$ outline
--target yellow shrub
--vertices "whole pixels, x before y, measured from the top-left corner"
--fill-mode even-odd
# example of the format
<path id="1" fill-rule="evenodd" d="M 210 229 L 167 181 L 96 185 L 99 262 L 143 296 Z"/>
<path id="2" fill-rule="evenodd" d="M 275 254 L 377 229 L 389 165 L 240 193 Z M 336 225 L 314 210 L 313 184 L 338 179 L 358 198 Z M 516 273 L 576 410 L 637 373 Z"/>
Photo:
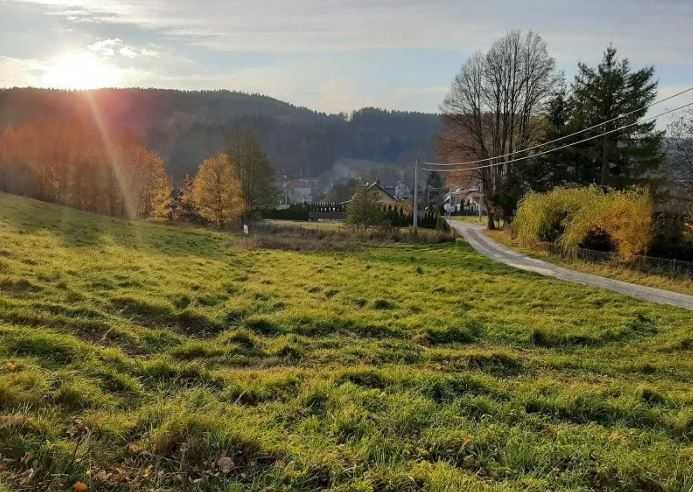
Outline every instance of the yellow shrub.
<path id="1" fill-rule="evenodd" d="M 628 262 L 633 256 L 645 254 L 649 247 L 653 238 L 653 201 L 649 194 L 636 191 L 625 191 L 627 192 L 611 193 L 609 203 L 599 218 L 601 229 L 608 233 L 614 242 L 620 257 Z"/>
<path id="2" fill-rule="evenodd" d="M 617 253 L 623 259 L 629 262 L 634 256 L 646 253 L 653 237 L 652 226 L 653 203 L 650 195 L 641 190 L 615 191 L 605 192 L 594 186 L 583 188 L 558 188 L 546 193 L 530 193 L 522 200 L 513 226 L 514 232 L 522 245 L 531 245 L 539 241 L 551 241 L 559 244 L 566 253 L 573 253 L 592 235 L 598 233 L 606 234 L 614 245 Z"/>
<path id="3" fill-rule="evenodd" d="M 584 188 L 558 188 L 546 193 L 529 193 L 521 200 L 517 214 L 513 223 L 513 232 L 523 246 L 531 246 L 541 241 L 557 242 L 564 233 L 568 225 L 583 208 L 593 208 L 595 203 L 603 197 L 604 193 L 596 187 L 588 187 Z"/>

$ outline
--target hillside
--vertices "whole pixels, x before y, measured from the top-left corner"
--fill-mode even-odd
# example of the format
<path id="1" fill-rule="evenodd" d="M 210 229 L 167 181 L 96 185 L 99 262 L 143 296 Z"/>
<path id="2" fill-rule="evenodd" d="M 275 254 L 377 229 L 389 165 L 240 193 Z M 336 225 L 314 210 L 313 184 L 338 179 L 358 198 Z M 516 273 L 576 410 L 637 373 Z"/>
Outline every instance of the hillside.
<path id="1" fill-rule="evenodd" d="M 693 358 L 690 313 L 515 271 L 478 256 L 466 244 L 380 246 L 373 244 L 352 250 L 289 251 L 259 248 L 234 236 L 207 230 L 110 219 L 0 193 L 0 451 L 3 461 L 0 478 L 12 490 L 64 490 L 79 479 L 95 490 L 545 490 L 549 489 L 688 490 L 693 482 Z"/>
<path id="2" fill-rule="evenodd" d="M 107 89 L 91 91 L 68 91 L 33 89 L 0 89 L 0 128 L 48 118 L 64 121 L 77 117 L 89 119 L 97 113 L 107 128 L 129 130 L 165 159 L 170 174 L 179 181 L 187 174 L 194 174 L 198 164 L 211 154 L 224 149 L 227 136 L 234 127 L 240 126 L 256 130 L 277 171 L 290 177 L 316 177 L 330 171 L 333 163 L 341 158 L 370 160 L 390 164 L 410 164 L 415 157 L 432 158 L 439 124 L 437 115 L 386 111 L 368 108 L 355 112 L 348 118 L 343 115 L 328 115 L 302 108 L 265 96 L 225 91 L 193 92 L 153 89 Z"/>

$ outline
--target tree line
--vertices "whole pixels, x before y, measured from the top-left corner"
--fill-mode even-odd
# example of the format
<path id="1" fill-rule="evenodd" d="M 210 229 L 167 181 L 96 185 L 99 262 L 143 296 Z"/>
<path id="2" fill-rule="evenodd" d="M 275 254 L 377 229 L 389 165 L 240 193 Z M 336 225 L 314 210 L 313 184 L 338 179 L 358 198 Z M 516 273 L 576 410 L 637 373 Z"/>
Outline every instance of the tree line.
<path id="1" fill-rule="evenodd" d="M 0 131 L 0 190 L 106 215 L 130 218 L 148 217 L 207 222 L 222 226 L 250 220 L 255 211 L 274 207 L 278 198 L 272 165 L 252 132 L 237 128 L 228 135 L 226 150 L 203 161 L 196 176 L 186 180 L 181 190 L 174 190 L 163 160 L 127 132 L 107 129 L 92 122 L 76 119 L 69 121 L 49 120 L 29 123 Z"/>
<path id="2" fill-rule="evenodd" d="M 655 172 L 664 160 L 662 146 L 663 132 L 656 129 L 654 122 L 638 122 L 647 112 L 646 106 L 655 100 L 658 90 L 652 66 L 634 70 L 627 58 L 620 58 L 614 46 L 607 47 L 600 64 L 593 68 L 581 62 L 571 85 L 557 69 L 554 58 L 549 55 L 547 44 L 538 33 L 514 31 L 495 42 L 487 52 L 478 52 L 463 65 L 442 105 L 443 129 L 440 136 L 439 155 L 444 162 L 485 160 L 479 165 L 460 166 L 459 171 L 450 175 L 451 181 L 467 179 L 471 175 L 482 184 L 488 212 L 488 226 L 493 229 L 496 218 L 512 219 L 519 199 L 529 191 L 546 191 L 558 186 L 598 184 L 606 188 L 623 189 L 636 184 L 655 184 Z M 546 141 L 564 137 L 593 125 L 594 129 L 561 141 L 560 145 L 591 137 L 613 130 L 611 134 L 553 153 L 510 164 L 511 159 L 531 155 L 521 151 Z M 552 148 L 548 146 L 535 152 Z"/>
<path id="3" fill-rule="evenodd" d="M 50 120 L 30 123 L 14 128 L 8 128 L 0 132 L 0 190 L 102 214 L 129 218 L 159 216 L 165 216 L 169 207 L 172 187 L 162 159 L 142 145 L 133 137 L 125 132 L 100 132 L 96 126 L 79 120 L 65 121 Z"/>

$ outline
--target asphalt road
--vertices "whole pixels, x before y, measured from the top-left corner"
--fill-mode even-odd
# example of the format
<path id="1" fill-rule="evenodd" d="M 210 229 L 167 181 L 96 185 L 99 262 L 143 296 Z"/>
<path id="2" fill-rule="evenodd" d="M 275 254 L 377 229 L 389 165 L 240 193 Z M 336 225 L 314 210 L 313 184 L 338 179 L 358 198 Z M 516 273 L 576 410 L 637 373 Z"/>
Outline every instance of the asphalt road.
<path id="1" fill-rule="evenodd" d="M 642 300 L 662 304 L 666 304 L 693 310 L 693 296 L 673 292 L 661 289 L 643 286 L 576 271 L 565 268 L 518 253 L 494 241 L 484 234 L 480 225 L 457 222 L 452 220 L 448 223 L 479 253 L 494 260 L 519 269 L 532 272 L 566 281 L 598 288 L 602 288 Z"/>

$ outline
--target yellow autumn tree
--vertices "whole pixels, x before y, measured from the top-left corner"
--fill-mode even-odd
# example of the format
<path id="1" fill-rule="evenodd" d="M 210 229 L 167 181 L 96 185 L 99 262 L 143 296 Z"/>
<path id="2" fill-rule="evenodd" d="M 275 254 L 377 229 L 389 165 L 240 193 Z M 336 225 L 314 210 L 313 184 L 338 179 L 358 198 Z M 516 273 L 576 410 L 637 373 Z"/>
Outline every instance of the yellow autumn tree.
<path id="1" fill-rule="evenodd" d="M 244 211 L 244 202 L 241 191 L 239 179 L 234 171 L 234 163 L 228 154 L 220 153 L 206 160 L 201 164 L 192 186 L 192 200 L 199 214 L 206 219 L 214 223 L 219 227 L 230 224 L 237 223 Z"/>
<path id="2" fill-rule="evenodd" d="M 128 133 L 111 128 L 107 132 L 109 137 L 107 146 L 101 130 L 88 121 L 74 120 L 54 120 L 48 119 L 24 124 L 18 127 L 0 131 L 0 190 L 44 200 L 98 213 L 131 218 L 156 217 L 168 217 L 170 213 L 172 186 L 161 158 Z"/>

